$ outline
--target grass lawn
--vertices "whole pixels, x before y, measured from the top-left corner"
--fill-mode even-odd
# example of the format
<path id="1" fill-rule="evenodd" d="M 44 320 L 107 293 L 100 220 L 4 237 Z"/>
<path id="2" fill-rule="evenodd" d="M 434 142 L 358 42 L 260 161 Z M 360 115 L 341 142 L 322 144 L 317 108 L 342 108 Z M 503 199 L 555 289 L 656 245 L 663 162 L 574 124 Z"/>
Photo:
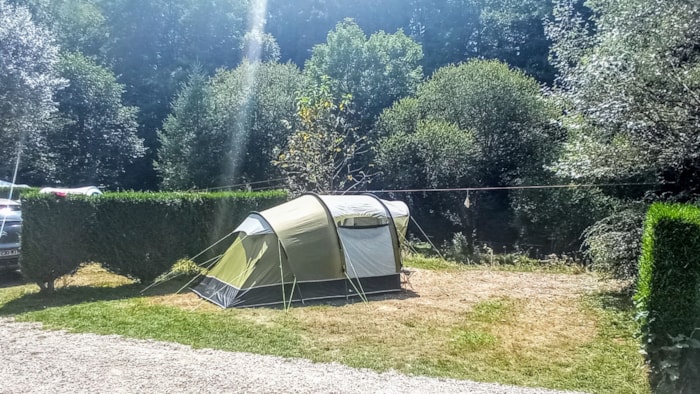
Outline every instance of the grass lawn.
<path id="1" fill-rule="evenodd" d="M 369 303 L 319 303 L 290 309 L 266 308 L 222 310 L 188 292 L 173 294 L 184 282 L 171 281 L 142 295 L 138 293 L 144 286 L 106 272 L 96 265 L 87 265 L 75 276 L 62 279 L 55 295 L 42 296 L 35 285 L 16 283 L 0 283 L 0 315 L 14 315 L 17 320 L 42 322 L 44 327 L 178 342 L 192 346 L 305 358 L 320 362 L 334 361 L 352 366 L 382 370 L 395 369 L 403 373 L 602 393 L 648 393 L 649 389 L 634 333 L 635 329 L 629 297 L 616 282 L 602 281 L 592 274 L 557 270 L 525 270 L 530 272 L 484 268 L 475 269 L 424 258 L 413 258 L 406 262 L 414 270 L 407 291 L 371 298 Z"/>

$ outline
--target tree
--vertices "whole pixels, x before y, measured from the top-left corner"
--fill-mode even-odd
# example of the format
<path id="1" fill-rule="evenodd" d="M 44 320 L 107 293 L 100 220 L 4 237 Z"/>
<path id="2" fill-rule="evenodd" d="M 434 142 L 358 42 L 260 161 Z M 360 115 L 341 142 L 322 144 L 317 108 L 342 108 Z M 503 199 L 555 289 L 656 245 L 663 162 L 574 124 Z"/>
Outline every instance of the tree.
<path id="1" fill-rule="evenodd" d="M 209 185 L 214 184 L 216 180 L 210 178 L 217 176 L 219 165 L 218 161 L 212 159 L 211 149 L 222 144 L 212 144 L 208 137 L 213 133 L 213 115 L 211 97 L 211 90 L 207 78 L 199 68 L 195 68 L 190 75 L 188 81 L 184 84 L 172 105 L 172 111 L 165 121 L 162 130 L 158 132 L 160 146 L 155 167 L 162 179 L 161 187 L 167 190 L 184 190 L 201 185 Z"/>
<path id="2" fill-rule="evenodd" d="M 78 53 L 70 53 L 62 56 L 58 66 L 59 74 L 69 82 L 68 86 L 56 94 L 55 98 L 59 105 L 59 113 L 50 126 L 43 130 L 44 138 L 46 143 L 44 160 L 40 163 L 33 163 L 36 170 L 43 173 L 44 179 L 71 186 L 77 185 L 96 184 L 114 188 L 122 187 L 126 166 L 144 155 L 145 151 L 142 140 L 137 137 L 136 108 L 124 106 L 122 102 L 124 87 L 116 82 L 116 77 L 107 69 Z"/>
<path id="3" fill-rule="evenodd" d="M 34 147 L 24 145 L 57 108 L 53 98 L 54 93 L 64 85 L 65 81 L 58 76 L 55 69 L 58 58 L 58 51 L 48 31 L 35 25 L 28 10 L 22 7 L 9 5 L 5 0 L 0 0 L 0 174 L 4 179 L 11 175 L 19 149 L 30 150 Z"/>
<path id="4" fill-rule="evenodd" d="M 445 67 L 435 72 L 431 78 L 419 86 L 415 98 L 403 99 L 382 114 L 377 125 L 378 133 L 384 137 L 379 144 L 380 170 L 387 171 L 383 181 L 400 188 L 431 188 L 438 184 L 422 176 L 424 161 L 418 156 L 402 155 L 387 149 L 394 149 L 392 141 L 407 139 L 404 135 L 431 136 L 417 131 L 430 125 L 433 133 L 444 136 L 447 130 L 470 141 L 467 146 L 452 142 L 444 146 L 462 152 L 456 156 L 447 155 L 437 143 L 405 144 L 398 145 L 413 152 L 419 147 L 435 155 L 462 158 L 436 167 L 438 173 L 448 174 L 439 184 L 441 188 L 492 186 L 513 186 L 523 184 L 542 173 L 545 164 L 551 163 L 556 156 L 561 138 L 558 127 L 551 121 L 557 114 L 556 109 L 540 91 L 540 87 L 535 80 L 497 61 L 474 60 L 464 64 Z M 426 205 L 431 202 L 435 211 L 442 213 L 446 219 L 467 229 L 471 238 L 471 228 L 475 228 L 479 240 L 512 243 L 518 238 L 513 225 L 514 217 L 511 206 L 511 193 L 504 191 L 475 194 L 471 195 L 472 206 L 467 213 L 462 205 L 464 194 L 449 201 L 425 200 Z M 391 170 L 391 156 L 400 157 L 401 171 Z M 454 176 L 453 171 L 458 171 L 469 176 Z"/>
<path id="5" fill-rule="evenodd" d="M 247 32 L 243 38 L 241 46 L 241 50 L 246 59 L 250 62 L 277 62 L 280 58 L 280 48 L 275 39 L 271 34 L 267 33 L 251 32 Z"/>
<path id="6" fill-rule="evenodd" d="M 700 49 L 697 44 L 700 39 L 700 4 L 683 0 L 651 1 L 632 0 L 623 2 L 602 0 L 593 2 L 558 1 L 553 18 L 546 28 L 553 43 L 551 56 L 560 73 L 556 92 L 566 110 L 561 122 L 568 130 L 568 138 L 561 157 L 554 167 L 558 175 L 579 181 L 631 182 L 661 183 L 661 188 L 651 185 L 622 194 L 619 190 L 611 196 L 623 199 L 624 205 L 657 200 L 693 201 L 700 195 L 700 155 Z M 613 213 L 587 231 L 586 242 L 597 266 L 608 266 L 613 273 L 626 276 L 634 275 L 639 248 L 628 242 L 621 243 L 616 240 L 639 236 L 644 209 L 637 208 Z"/>
<path id="7" fill-rule="evenodd" d="M 144 1 L 128 0 L 99 0 L 109 27 L 109 39 L 106 51 L 107 61 L 126 88 L 125 103 L 139 107 L 139 133 L 149 150 L 149 154 L 138 163 L 133 170 L 141 174 L 131 182 L 133 187 L 146 188 L 156 188 L 157 177 L 152 167 L 157 149 L 157 130 L 161 127 L 182 82 L 186 80 L 192 66 L 198 63 L 209 76 L 222 67 L 233 67 L 242 60 L 241 41 L 246 30 L 249 0 L 214 0 L 210 1 L 188 0 L 176 1 L 162 0 Z"/>
<path id="8" fill-rule="evenodd" d="M 527 0 L 523 1 L 501 0 L 412 0 L 410 3 L 413 10 L 410 32 L 412 37 L 421 44 L 426 55 L 423 65 L 426 72 L 431 73 L 443 66 L 475 58 L 498 59 L 522 70 L 542 82 L 551 83 L 554 77 L 554 71 L 547 59 L 549 44 L 543 28 L 543 19 L 551 14 L 551 3 L 546 0 Z"/>
<path id="9" fill-rule="evenodd" d="M 107 21 L 104 14 L 99 0 L 9 0 L 15 3 L 23 5 L 29 9 L 37 23 L 48 28 L 54 35 L 59 46 L 65 51 L 80 52 L 91 58 L 103 60 L 109 37 Z"/>
<path id="10" fill-rule="evenodd" d="M 297 115 L 300 121 L 299 128 L 289 136 L 284 150 L 278 149 L 278 158 L 273 162 L 287 178 L 288 188 L 292 194 L 297 195 L 311 191 L 321 193 L 351 190 L 370 182 L 373 175 L 369 169 L 357 164 L 362 161 L 357 159 L 369 152 L 368 138 L 358 134 L 356 129 L 345 118 L 350 112 L 350 97 L 346 96 L 337 103 L 333 97 L 327 78 L 322 85 L 310 88 L 299 100 Z"/>
<path id="11" fill-rule="evenodd" d="M 395 31 L 401 28 L 408 29 L 411 16 L 411 7 L 406 7 L 406 0 L 383 0 L 379 8 L 375 0 L 356 0 L 351 2 L 336 0 L 299 0 L 291 2 L 287 0 L 268 0 L 267 31 L 276 37 L 280 44 L 283 61 L 291 60 L 301 68 L 310 55 L 309 49 L 325 40 L 328 32 L 345 19 L 350 18 L 356 22 L 364 31 L 373 32 L 382 30 L 387 31 Z"/>
<path id="12" fill-rule="evenodd" d="M 377 167 L 381 172 L 384 187 L 403 189 L 446 188 L 467 185 L 476 175 L 474 162 L 479 153 L 472 131 L 460 129 L 456 124 L 441 119 L 422 119 L 405 129 L 399 128 L 398 131 L 380 139 L 377 145 Z M 474 247 L 472 235 L 474 228 L 474 217 L 463 203 L 465 197 L 460 193 L 413 193 L 406 196 L 413 208 L 413 214 L 433 234 L 440 232 L 440 238 L 451 232 L 463 231 L 470 235 L 467 239 L 469 251 L 473 253 Z M 401 106 L 413 107 L 415 99 L 405 99 L 391 109 L 399 111 Z M 384 116 L 390 116 L 391 111 L 387 111 Z"/>
<path id="13" fill-rule="evenodd" d="M 350 20 L 345 20 L 337 25 L 335 29 L 328 34 L 326 43 L 315 46 L 312 52 L 312 57 L 306 62 L 304 71 L 316 84 L 321 84 L 326 76 L 330 78 L 330 89 L 336 100 L 345 95 L 351 95 L 356 111 L 363 119 L 356 124 L 366 133 L 383 109 L 387 108 L 395 101 L 406 96 L 413 94 L 423 75 L 420 64 L 423 54 L 420 46 L 401 31 L 389 35 L 382 31 L 373 34 L 368 38 L 356 23 Z"/>
<path id="14" fill-rule="evenodd" d="M 291 64 L 265 63 L 245 61 L 234 70 L 221 70 L 208 81 L 201 72 L 193 74 L 173 104 L 173 113 L 167 118 L 159 137 L 162 146 L 156 166 L 163 179 L 163 186 L 170 189 L 208 188 L 269 179 L 276 177 L 276 168 L 271 165 L 275 147 L 284 145 L 288 136 L 296 126 L 295 112 L 296 94 L 306 83 L 299 70 Z"/>
<path id="15" fill-rule="evenodd" d="M 587 23 L 567 1 L 558 6 L 557 18 L 548 29 L 555 43 L 553 57 L 561 60 L 558 64 L 562 72 L 559 82 L 561 96 L 569 106 L 566 121 L 571 131 L 566 153 L 558 168 L 564 174 L 580 179 L 628 179 L 632 177 L 651 180 L 654 176 L 669 175 L 678 188 L 684 180 L 683 172 L 700 166 L 697 153 L 700 147 L 700 51 L 695 44 L 700 37 L 700 30 L 696 22 L 700 17 L 700 4 L 679 0 L 663 2 L 632 1 L 623 3 L 601 1 L 591 4 L 595 17 Z M 587 25 L 595 24 L 595 36 L 586 39 Z"/>

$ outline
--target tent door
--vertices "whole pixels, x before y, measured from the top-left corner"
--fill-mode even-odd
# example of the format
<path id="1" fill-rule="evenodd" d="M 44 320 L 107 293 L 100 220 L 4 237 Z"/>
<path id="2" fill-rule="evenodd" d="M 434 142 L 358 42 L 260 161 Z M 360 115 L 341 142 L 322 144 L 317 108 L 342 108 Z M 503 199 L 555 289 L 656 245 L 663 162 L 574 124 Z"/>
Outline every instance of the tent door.
<path id="1" fill-rule="evenodd" d="M 390 228 L 387 224 L 386 226 L 364 228 L 342 227 L 338 228 L 339 237 L 345 254 L 347 275 L 351 278 L 361 278 L 381 276 L 396 274 L 396 266 Z"/>

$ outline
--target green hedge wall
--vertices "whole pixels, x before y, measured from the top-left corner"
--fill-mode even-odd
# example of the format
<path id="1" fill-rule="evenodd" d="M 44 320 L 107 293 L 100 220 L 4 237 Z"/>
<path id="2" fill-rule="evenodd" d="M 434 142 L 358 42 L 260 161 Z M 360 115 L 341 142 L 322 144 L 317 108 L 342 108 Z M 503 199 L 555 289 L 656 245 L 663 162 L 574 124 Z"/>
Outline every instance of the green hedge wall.
<path id="1" fill-rule="evenodd" d="M 648 211 L 642 241 L 642 253 L 639 266 L 639 278 L 635 300 L 641 322 L 643 343 L 650 367 L 650 381 L 655 392 L 700 392 L 700 208 L 694 206 L 673 204 L 653 204 Z"/>
<path id="2" fill-rule="evenodd" d="M 19 200 L 23 194 L 28 194 L 35 193 L 40 189 L 35 187 L 27 188 L 13 188 L 11 198 L 10 195 L 10 188 L 6 187 L 0 187 L 0 198 L 9 198 L 15 200 Z"/>
<path id="3" fill-rule="evenodd" d="M 24 275 L 39 284 L 43 290 L 51 290 L 55 279 L 63 275 L 75 272 L 82 262 L 93 261 L 99 262 L 110 271 L 144 281 L 150 281 L 168 270 L 178 259 L 194 256 L 233 230 L 250 211 L 262 210 L 286 201 L 286 192 L 275 191 L 269 192 L 179 193 L 109 193 L 95 197 L 79 196 L 57 197 L 50 194 L 25 194 L 22 201 L 23 221 L 21 268 Z M 202 258 L 224 252 L 228 244 L 223 242 Z"/>

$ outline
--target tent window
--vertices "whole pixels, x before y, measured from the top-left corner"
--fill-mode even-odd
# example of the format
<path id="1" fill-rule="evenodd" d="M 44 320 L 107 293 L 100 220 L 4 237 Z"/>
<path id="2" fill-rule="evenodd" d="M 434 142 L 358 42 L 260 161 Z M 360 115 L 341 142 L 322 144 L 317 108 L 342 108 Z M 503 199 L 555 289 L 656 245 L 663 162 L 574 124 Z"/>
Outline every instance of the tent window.
<path id="1" fill-rule="evenodd" d="M 339 218 L 337 223 L 338 227 L 349 228 L 365 228 L 385 226 L 389 224 L 388 218 L 384 217 L 379 217 L 364 216 L 360 217 L 351 217 Z"/>

